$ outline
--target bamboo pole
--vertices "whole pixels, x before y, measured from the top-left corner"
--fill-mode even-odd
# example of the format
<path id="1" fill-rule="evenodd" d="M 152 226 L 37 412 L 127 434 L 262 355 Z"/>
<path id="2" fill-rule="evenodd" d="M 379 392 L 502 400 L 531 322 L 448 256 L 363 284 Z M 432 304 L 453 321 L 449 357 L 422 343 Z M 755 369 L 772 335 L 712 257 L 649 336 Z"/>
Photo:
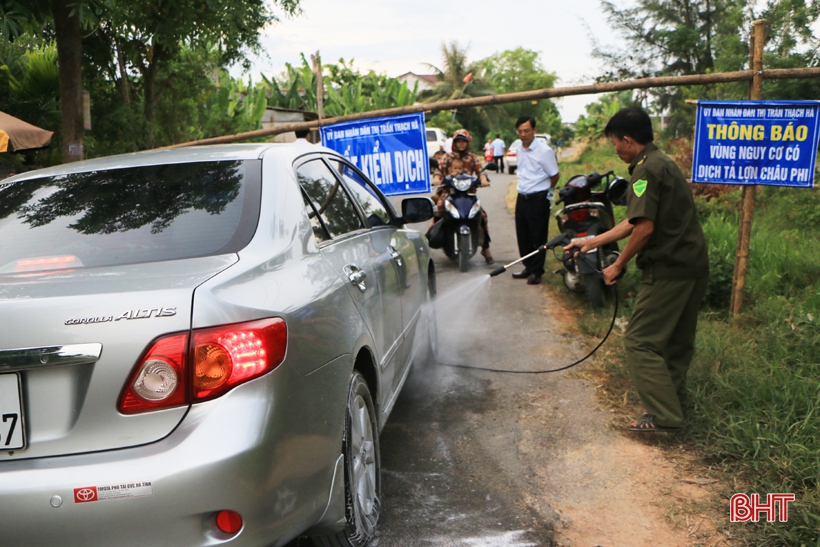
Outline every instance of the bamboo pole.
<path id="1" fill-rule="evenodd" d="M 740 233 L 744 218 L 744 211 L 742 206 L 743 200 L 741 198 L 741 206 L 739 211 L 738 226 L 738 234 L 735 253 L 736 263 L 733 272 L 733 278 L 731 288 L 729 310 L 731 315 L 734 308 L 735 294 L 734 288 L 737 286 L 738 278 L 737 258 L 741 251 L 741 240 Z M 754 22 L 749 37 L 749 65 L 750 69 L 754 69 L 755 63 L 755 43 Z M 748 81 L 749 89 L 749 97 L 753 96 L 754 79 Z"/>
<path id="2" fill-rule="evenodd" d="M 750 242 L 756 190 L 755 184 L 743 187 L 742 202 L 738 238 L 738 245 L 734 272 L 730 311 L 732 317 L 736 317 L 741 311 L 743 302 L 743 292 L 745 287 L 747 274 Z M 749 99 L 754 100 L 762 100 L 763 68 L 763 55 L 766 29 L 764 20 L 758 20 L 753 23 L 752 34 L 750 42 L 752 50 L 752 67 L 754 76 L 750 84 Z"/>
<path id="3" fill-rule="evenodd" d="M 177 148 L 198 145 L 230 143 L 271 136 L 301 129 L 311 129 L 342 122 L 419 112 L 437 112 L 443 110 L 555 98 L 568 96 L 603 93 L 645 88 L 724 83 L 753 80 L 754 70 L 698 75 L 659 77 L 577 86 L 544 89 L 531 91 L 419 104 L 403 107 L 365 112 L 306 122 L 298 122 L 279 126 L 275 128 L 258 130 L 176 144 L 164 148 Z M 789 79 L 820 78 L 820 67 L 807 68 L 764 70 L 760 76 L 764 79 Z"/>

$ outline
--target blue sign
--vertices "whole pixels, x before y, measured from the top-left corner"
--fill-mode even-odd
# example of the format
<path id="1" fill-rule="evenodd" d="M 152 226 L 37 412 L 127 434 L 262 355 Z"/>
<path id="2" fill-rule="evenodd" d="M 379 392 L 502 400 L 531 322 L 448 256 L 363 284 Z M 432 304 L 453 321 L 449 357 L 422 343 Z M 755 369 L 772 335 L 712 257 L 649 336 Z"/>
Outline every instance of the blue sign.
<path id="1" fill-rule="evenodd" d="M 744 185 L 762 185 L 804 187 L 813 187 L 818 143 L 820 116 L 820 101 L 698 101 L 692 173 L 692 182 Z"/>
<path id="2" fill-rule="evenodd" d="M 393 117 L 384 117 L 334 124 L 321 128 L 321 137 L 323 145 L 334 150 L 343 155 L 369 178 L 386 195 L 430 193 L 430 177 L 423 112 Z"/>

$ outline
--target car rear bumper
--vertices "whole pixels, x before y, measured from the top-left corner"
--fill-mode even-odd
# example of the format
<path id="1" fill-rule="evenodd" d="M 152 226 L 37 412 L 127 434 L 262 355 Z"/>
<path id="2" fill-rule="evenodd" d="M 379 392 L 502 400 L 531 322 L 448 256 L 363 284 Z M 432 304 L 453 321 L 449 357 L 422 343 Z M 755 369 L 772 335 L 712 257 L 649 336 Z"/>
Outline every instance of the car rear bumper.
<path id="1" fill-rule="evenodd" d="M 269 375 L 242 386 L 216 400 L 193 406 L 177 429 L 162 441 L 138 447 L 83 455 L 4 462 L 0 467 L 0 543 L 4 547 L 43 545 L 79 546 L 212 545 L 224 543 L 240 546 L 283 544 L 315 522 L 326 508 L 335 460 L 340 452 L 343 423 L 334 426 L 339 435 L 304 434 L 312 428 L 302 426 L 301 433 L 277 416 L 287 415 L 292 423 L 297 409 L 287 401 L 299 401 L 299 389 L 277 390 L 275 386 L 289 384 L 273 377 L 299 374 L 281 367 Z M 123 484 L 134 497 L 85 502 L 75 497 L 75 489 Z M 240 513 L 245 525 L 236 537 L 225 536 L 215 525 L 215 513 L 226 508 Z M 128 487 L 149 482 L 151 487 Z"/>

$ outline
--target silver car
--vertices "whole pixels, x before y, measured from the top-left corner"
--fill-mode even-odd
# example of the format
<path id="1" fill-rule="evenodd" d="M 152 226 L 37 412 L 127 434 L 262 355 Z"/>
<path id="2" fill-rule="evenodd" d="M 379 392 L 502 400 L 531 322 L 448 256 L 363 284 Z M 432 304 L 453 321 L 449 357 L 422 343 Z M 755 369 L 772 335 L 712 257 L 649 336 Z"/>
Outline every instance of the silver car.
<path id="1" fill-rule="evenodd" d="M 433 216 L 429 198 L 405 198 L 400 217 L 376 187 L 342 157 L 329 150 L 305 144 L 249 144 L 157 151 L 86 161 L 19 175 L 0 184 L 0 546 L 117 546 L 282 545 L 299 535 L 312 536 L 318 545 L 363 546 L 373 537 L 380 510 L 379 436 L 413 363 L 431 351 L 430 324 L 423 316 L 435 289 L 435 273 L 426 239 L 404 226 Z"/>

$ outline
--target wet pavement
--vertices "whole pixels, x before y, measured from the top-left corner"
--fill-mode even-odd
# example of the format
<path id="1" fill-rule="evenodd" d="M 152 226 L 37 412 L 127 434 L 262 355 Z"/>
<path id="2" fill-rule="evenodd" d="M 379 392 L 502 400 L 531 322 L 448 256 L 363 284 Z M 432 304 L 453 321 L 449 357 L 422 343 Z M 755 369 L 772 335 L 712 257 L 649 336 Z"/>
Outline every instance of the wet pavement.
<path id="1" fill-rule="evenodd" d="M 560 421 L 567 411 L 582 415 L 590 411 L 581 401 L 589 401 L 589 391 L 582 382 L 566 379 L 565 373 L 532 375 L 504 374 L 450 367 L 446 363 L 491 368 L 536 370 L 560 366 L 584 354 L 587 347 L 565 331 L 549 310 L 547 295 L 542 286 L 531 286 L 506 274 L 492 279 L 487 274 L 500 265 L 518 258 L 513 219 L 504 200 L 514 176 L 492 174 L 492 187 L 479 190 L 479 197 L 488 213 L 496 265 L 486 265 L 481 254 L 472 258 L 470 271 L 463 273 L 438 249 L 434 253 L 438 284 L 439 362 L 414 367 L 381 436 L 383 510 L 373 547 L 443 546 L 462 547 L 485 546 L 502 547 L 553 546 L 553 529 L 561 520 L 548 501 L 543 471 L 563 448 L 563 438 L 588 433 L 582 419 L 578 431 L 561 427 Z M 530 420 L 534 406 L 542 407 L 540 421 Z M 425 232 L 426 224 L 415 228 Z"/>

